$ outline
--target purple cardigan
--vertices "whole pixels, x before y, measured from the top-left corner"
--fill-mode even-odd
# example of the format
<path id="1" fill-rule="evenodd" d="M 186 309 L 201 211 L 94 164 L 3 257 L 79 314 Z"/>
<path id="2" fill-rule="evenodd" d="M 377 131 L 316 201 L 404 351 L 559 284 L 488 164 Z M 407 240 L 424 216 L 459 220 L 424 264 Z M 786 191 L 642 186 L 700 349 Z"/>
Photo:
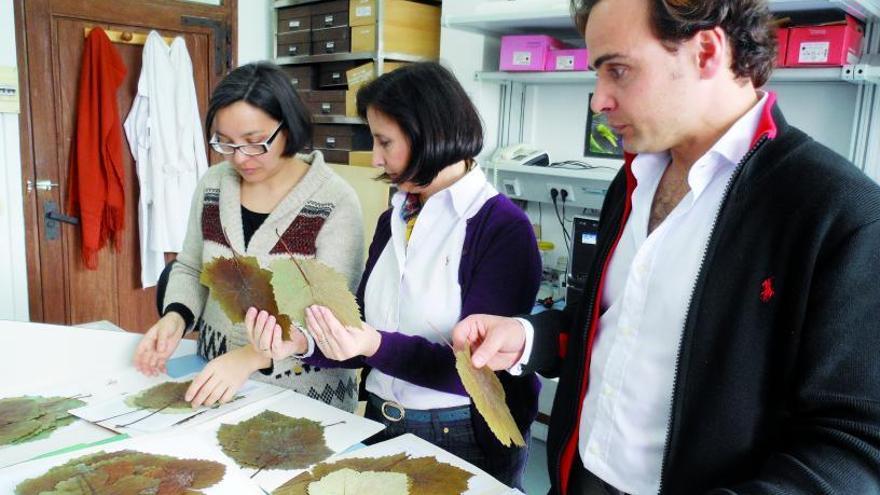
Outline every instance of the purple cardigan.
<path id="1" fill-rule="evenodd" d="M 487 201 L 474 217 L 468 219 L 459 269 L 462 303 L 461 318 L 479 313 L 509 316 L 529 313 L 534 304 L 541 277 L 541 262 L 533 230 L 526 214 L 506 197 L 498 194 Z M 358 357 L 342 362 L 328 359 L 316 348 L 315 353 L 304 361 L 313 366 L 323 367 L 376 368 L 387 374 L 421 386 L 460 395 L 467 395 L 456 371 L 453 352 L 446 344 L 434 343 L 422 337 L 380 330 L 383 339 L 378 350 L 371 358 Z M 540 383 L 534 373 L 516 378 L 503 371 L 498 374 L 506 391 L 508 405 L 520 429 L 525 433 L 536 416 Z M 365 287 L 375 265 L 391 236 L 391 208 L 380 216 L 369 251 L 365 271 L 357 292 L 358 303 L 363 308 Z M 503 448 L 491 433 L 480 415 L 473 413 L 476 438 L 482 445 Z"/>

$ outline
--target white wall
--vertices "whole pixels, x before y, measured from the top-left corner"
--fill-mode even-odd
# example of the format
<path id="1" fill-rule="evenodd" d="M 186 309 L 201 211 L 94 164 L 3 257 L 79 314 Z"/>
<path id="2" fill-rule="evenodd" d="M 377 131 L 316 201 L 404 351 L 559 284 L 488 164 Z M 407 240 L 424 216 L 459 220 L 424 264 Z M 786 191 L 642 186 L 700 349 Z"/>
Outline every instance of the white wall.
<path id="1" fill-rule="evenodd" d="M 239 0 L 238 5 L 238 64 L 242 65 L 250 62 L 269 59 L 272 57 L 272 10 L 273 2 L 269 0 Z"/>
<path id="2" fill-rule="evenodd" d="M 20 135 L 17 113 L 0 114 L 0 319 L 28 320 L 27 282 L 24 221 L 22 206 L 22 191 Z M 16 67 L 16 54 L 14 20 L 12 0 L 0 0 L 0 67 Z"/>
<path id="3" fill-rule="evenodd" d="M 0 114 L 0 319 L 28 320 L 27 278 L 22 188 L 20 143 L 20 133 L 17 114 Z M 239 0 L 238 39 L 238 60 L 240 64 L 270 58 L 272 54 L 271 0 Z M 16 66 L 15 26 L 12 0 L 0 0 L 0 66 Z"/>

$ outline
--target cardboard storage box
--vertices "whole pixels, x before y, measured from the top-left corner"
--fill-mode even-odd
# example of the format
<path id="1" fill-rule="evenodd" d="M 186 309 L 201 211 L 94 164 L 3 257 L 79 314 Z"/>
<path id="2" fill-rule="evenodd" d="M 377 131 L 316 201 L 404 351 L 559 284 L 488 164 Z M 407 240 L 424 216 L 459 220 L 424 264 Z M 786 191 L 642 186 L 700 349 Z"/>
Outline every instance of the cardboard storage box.
<path id="1" fill-rule="evenodd" d="M 319 65 L 318 76 L 318 85 L 322 88 L 332 88 L 343 87 L 348 84 L 347 71 L 357 66 L 358 62 L 354 61 L 344 61 L 340 62 L 335 62 L 323 63 Z"/>
<path id="2" fill-rule="evenodd" d="M 327 149 L 339 149 L 349 151 L 355 150 L 360 151 L 372 150 L 372 136 L 368 127 L 360 124 L 336 124 L 320 125 L 314 125 L 313 144 L 316 148 Z M 346 161 L 340 163 L 348 163 L 347 159 Z"/>
<path id="3" fill-rule="evenodd" d="M 300 90 L 308 90 L 315 89 L 315 70 L 313 66 L 307 65 L 294 65 L 292 66 L 283 66 L 282 69 L 289 78 L 291 85 Z"/>
<path id="4" fill-rule="evenodd" d="M 372 151 L 351 151 L 349 154 L 349 164 L 355 166 L 372 167 Z"/>
<path id="5" fill-rule="evenodd" d="M 850 16 L 846 15 L 844 20 L 833 24 L 817 26 L 798 26 L 790 28 L 785 63 L 787 67 L 821 66 L 839 66 L 857 63 L 862 52 L 861 45 L 863 34 L 863 26 Z"/>
<path id="6" fill-rule="evenodd" d="M 438 30 L 440 22 L 440 7 L 404 0 L 382 0 L 383 17 L 385 24 L 394 24 L 413 28 Z M 376 24 L 377 6 L 378 0 L 350 0 L 349 20 L 351 27 Z"/>
<path id="7" fill-rule="evenodd" d="M 310 31 L 297 31 L 296 32 L 280 33 L 277 36 L 277 56 L 282 57 L 292 56 L 311 55 Z"/>
<path id="8" fill-rule="evenodd" d="M 375 67 L 373 61 L 360 65 L 346 71 L 346 79 L 350 90 L 363 85 L 375 79 Z M 384 61 L 382 74 L 387 73 L 407 64 L 400 62 L 392 62 Z"/>
<path id="9" fill-rule="evenodd" d="M 346 95 L 344 90 L 320 90 L 318 91 L 311 91 L 307 96 L 306 103 L 313 115 L 345 115 L 345 104 Z"/>
<path id="10" fill-rule="evenodd" d="M 440 37 L 439 26 L 432 29 L 422 29 L 392 24 L 386 24 L 383 29 L 383 44 L 385 53 L 402 53 L 434 59 L 438 58 Z M 376 51 L 376 24 L 351 27 L 351 47 L 353 52 Z"/>
<path id="11" fill-rule="evenodd" d="M 277 10 L 277 32 L 279 33 L 304 30 L 308 31 L 311 26 L 311 18 L 312 14 L 310 5 L 304 5 L 304 6 L 281 8 Z"/>
<path id="12" fill-rule="evenodd" d="M 335 1 L 317 3 L 311 4 L 311 29 L 316 29 L 345 26 L 349 25 L 348 13 L 349 11 L 349 0 L 333 0 Z"/>

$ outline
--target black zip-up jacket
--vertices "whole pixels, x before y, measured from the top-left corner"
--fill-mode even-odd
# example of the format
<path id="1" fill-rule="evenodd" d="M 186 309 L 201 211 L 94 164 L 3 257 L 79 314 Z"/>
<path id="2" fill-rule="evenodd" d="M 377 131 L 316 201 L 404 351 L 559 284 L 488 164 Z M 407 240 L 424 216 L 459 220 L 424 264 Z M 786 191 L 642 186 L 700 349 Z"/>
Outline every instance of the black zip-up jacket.
<path id="1" fill-rule="evenodd" d="M 864 495 L 880 493 L 880 188 L 849 162 L 786 123 L 773 101 L 768 101 L 752 146 L 733 174 L 714 225 L 692 295 L 681 340 L 661 478 L 661 494 L 841 494 Z M 560 378 L 552 412 L 548 440 L 548 461 L 553 494 L 565 493 L 576 452 L 581 410 L 588 379 L 589 358 L 597 329 L 599 299 L 607 265 L 630 211 L 630 195 L 635 186 L 629 160 L 610 186 L 601 214 L 597 254 L 583 299 L 565 309 L 527 317 L 535 327 L 535 343 L 526 370 Z"/>

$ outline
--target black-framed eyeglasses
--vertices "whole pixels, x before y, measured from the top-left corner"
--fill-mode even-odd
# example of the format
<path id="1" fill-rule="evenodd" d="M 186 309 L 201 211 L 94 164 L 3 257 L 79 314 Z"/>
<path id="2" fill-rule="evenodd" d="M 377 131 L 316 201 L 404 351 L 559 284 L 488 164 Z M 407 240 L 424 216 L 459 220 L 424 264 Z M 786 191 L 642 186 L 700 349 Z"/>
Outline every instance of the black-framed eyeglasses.
<path id="1" fill-rule="evenodd" d="M 224 155 L 230 155 L 234 154 L 236 150 L 247 156 L 257 156 L 267 153 L 276 137 L 283 126 L 282 121 L 268 139 L 260 143 L 254 143 L 236 144 L 221 142 L 217 141 L 216 133 L 212 138 L 209 143 L 213 150 Z"/>

